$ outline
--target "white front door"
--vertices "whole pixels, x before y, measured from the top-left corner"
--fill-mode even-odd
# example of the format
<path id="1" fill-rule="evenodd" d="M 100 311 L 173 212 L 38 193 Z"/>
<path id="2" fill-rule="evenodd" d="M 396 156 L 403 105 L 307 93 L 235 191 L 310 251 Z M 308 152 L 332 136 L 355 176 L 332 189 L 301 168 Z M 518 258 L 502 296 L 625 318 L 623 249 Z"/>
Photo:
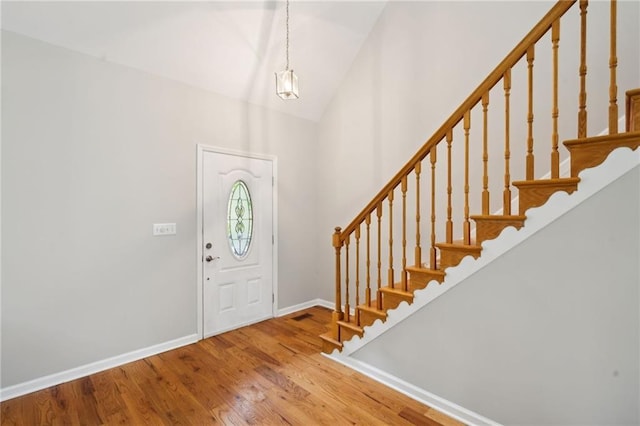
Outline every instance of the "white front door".
<path id="1" fill-rule="evenodd" d="M 208 151 L 202 153 L 202 243 L 203 335 L 206 337 L 273 317 L 273 161 Z"/>

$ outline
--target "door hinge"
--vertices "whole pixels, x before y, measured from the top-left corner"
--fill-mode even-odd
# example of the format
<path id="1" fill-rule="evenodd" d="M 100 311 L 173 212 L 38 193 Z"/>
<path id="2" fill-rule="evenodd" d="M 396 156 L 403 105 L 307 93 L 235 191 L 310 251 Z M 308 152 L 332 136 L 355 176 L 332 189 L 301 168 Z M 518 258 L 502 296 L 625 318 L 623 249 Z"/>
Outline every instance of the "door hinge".
<path id="1" fill-rule="evenodd" d="M 272 293 L 272 303 L 275 303 L 275 295 L 276 294 Z"/>
<path id="2" fill-rule="evenodd" d="M 272 236 L 272 245 L 276 244 L 275 243 L 275 238 L 273 234 Z"/>

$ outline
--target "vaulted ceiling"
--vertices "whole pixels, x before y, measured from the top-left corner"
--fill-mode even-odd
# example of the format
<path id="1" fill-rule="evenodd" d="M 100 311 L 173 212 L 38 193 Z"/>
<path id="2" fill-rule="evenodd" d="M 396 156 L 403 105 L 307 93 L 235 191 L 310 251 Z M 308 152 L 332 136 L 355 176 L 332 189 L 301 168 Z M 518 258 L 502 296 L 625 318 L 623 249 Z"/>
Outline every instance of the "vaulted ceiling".
<path id="1" fill-rule="evenodd" d="M 387 1 L 314 1 L 292 0 L 290 6 L 290 65 L 299 76 L 301 99 L 285 102 L 276 96 L 274 72 L 285 68 L 285 1 L 179 1 L 175 2 L 157 1 L 61 1 L 1 1 L 2 29 L 17 33 L 98 58 L 131 67 L 234 98 L 315 121 L 319 120 L 384 7 Z"/>

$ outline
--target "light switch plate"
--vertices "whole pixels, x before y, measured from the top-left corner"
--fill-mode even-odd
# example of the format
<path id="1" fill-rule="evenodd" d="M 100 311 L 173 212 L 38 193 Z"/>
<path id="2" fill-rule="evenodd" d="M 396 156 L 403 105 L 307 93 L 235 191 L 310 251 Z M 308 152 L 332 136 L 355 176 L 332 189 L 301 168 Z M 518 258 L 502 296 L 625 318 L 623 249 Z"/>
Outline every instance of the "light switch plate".
<path id="1" fill-rule="evenodd" d="M 176 233 L 176 223 L 163 223 L 159 224 L 153 224 L 153 235 L 155 236 L 166 235 L 175 235 Z"/>

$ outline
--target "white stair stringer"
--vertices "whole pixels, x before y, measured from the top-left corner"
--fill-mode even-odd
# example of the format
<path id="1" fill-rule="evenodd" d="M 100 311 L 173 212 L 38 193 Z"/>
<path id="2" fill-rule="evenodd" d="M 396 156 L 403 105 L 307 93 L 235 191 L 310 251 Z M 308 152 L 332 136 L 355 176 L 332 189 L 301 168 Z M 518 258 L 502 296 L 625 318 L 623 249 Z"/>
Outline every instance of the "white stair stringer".
<path id="1" fill-rule="evenodd" d="M 435 281 L 430 282 L 426 288 L 415 292 L 412 305 L 402 302 L 397 308 L 387 312 L 387 319 L 384 323 L 378 320 L 366 328 L 363 337 L 354 336 L 351 340 L 344 342 L 342 352 L 335 350 L 327 356 L 344 365 L 361 372 L 413 398 L 429 405 L 467 424 L 497 424 L 497 423 L 447 401 L 352 357 L 352 354 L 377 338 L 492 262 L 582 203 L 640 164 L 640 149 L 633 151 L 625 147 L 614 150 L 602 164 L 596 167 L 582 171 L 579 176 L 581 180 L 576 191 L 570 195 L 564 192 L 557 192 L 542 206 L 528 210 L 525 224 L 519 231 L 512 227 L 504 229 L 498 238 L 481 243 L 483 248 L 480 258 L 474 259 L 470 256 L 465 257 L 458 266 L 447 269 L 444 282 L 440 285 Z"/>

